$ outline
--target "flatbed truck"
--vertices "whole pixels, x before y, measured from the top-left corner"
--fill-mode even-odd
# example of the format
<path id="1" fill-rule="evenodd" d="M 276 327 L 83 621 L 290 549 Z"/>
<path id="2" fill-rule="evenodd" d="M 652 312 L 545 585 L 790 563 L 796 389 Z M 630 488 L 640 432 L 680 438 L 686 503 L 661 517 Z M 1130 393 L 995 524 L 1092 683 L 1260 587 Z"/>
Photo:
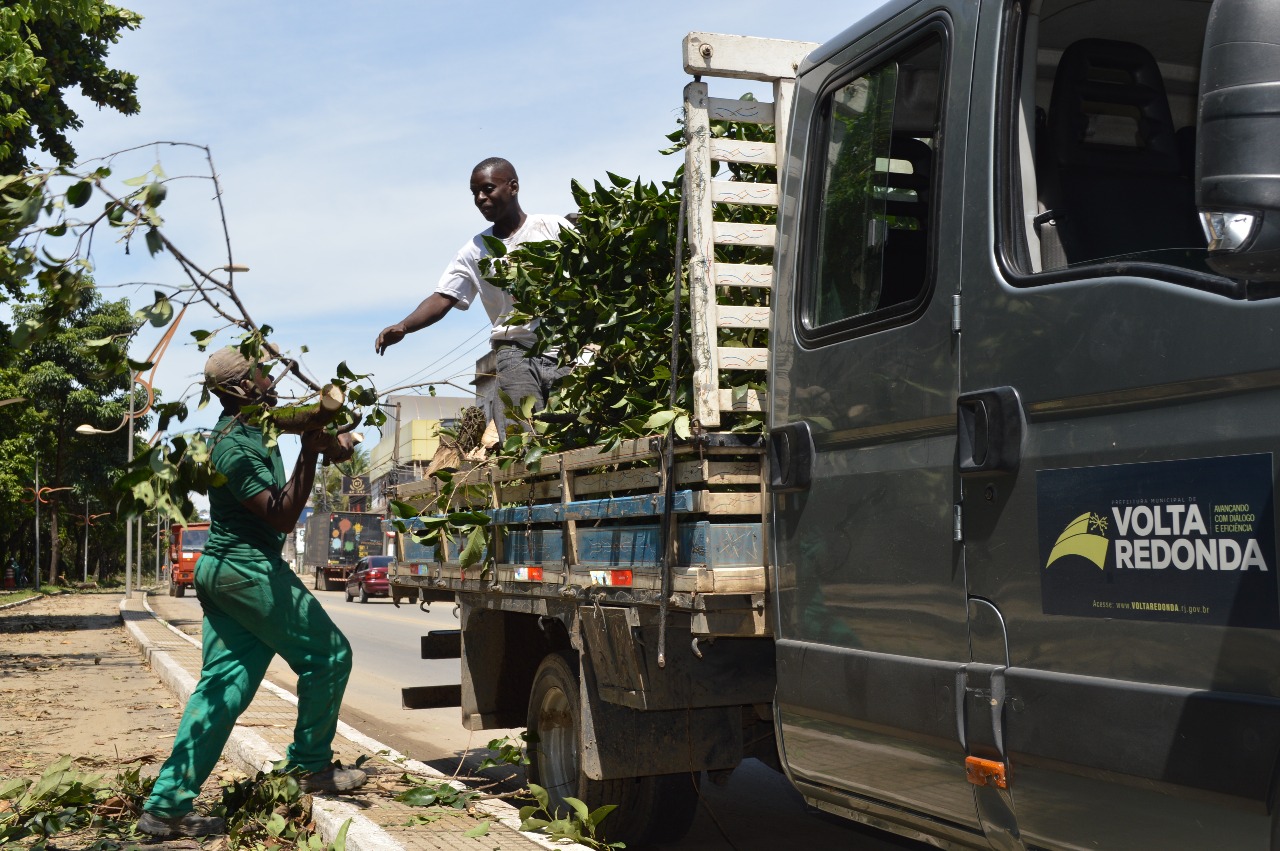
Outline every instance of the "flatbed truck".
<path id="1" fill-rule="evenodd" d="M 461 657 L 462 686 L 406 688 L 405 705 L 458 705 L 468 729 L 526 726 L 536 733 L 530 776 L 553 794 L 618 805 L 603 830 L 633 847 L 677 835 L 693 817 L 698 779 L 754 755 L 780 768 L 812 806 L 946 848 L 1277 848 L 1280 844 L 1280 609 L 1275 540 L 1280 361 L 1280 5 L 1264 0 L 1202 2 L 1055 0 L 896 0 L 821 46 L 695 33 L 684 40 L 689 265 L 697 426 L 693 439 L 670 446 L 660 437 L 543 457 L 540 469 L 494 474 L 492 570 L 402 555 L 393 582 L 459 606 L 460 631 L 423 637 L 423 657 Z M 708 131 L 715 119 L 772 122 L 777 144 L 724 141 Z M 778 182 L 760 186 L 716 179 L 711 161 L 775 163 Z M 765 414 L 764 441 L 717 432 L 722 412 L 742 407 Z M 771 83 L 773 103 L 710 96 L 707 84 L 723 78 Z M 745 227 L 719 219 L 725 204 L 778 203 L 777 225 Z M 772 264 L 722 264 L 715 247 L 749 242 L 773 248 Z M 762 322 L 768 348 L 728 350 L 718 336 L 743 322 Z M 768 393 L 733 393 L 719 375 L 734 368 L 767 374 Z M 745 286 L 769 292 L 766 316 L 732 302 Z M 432 482 L 402 487 L 401 498 L 431 503 Z"/>

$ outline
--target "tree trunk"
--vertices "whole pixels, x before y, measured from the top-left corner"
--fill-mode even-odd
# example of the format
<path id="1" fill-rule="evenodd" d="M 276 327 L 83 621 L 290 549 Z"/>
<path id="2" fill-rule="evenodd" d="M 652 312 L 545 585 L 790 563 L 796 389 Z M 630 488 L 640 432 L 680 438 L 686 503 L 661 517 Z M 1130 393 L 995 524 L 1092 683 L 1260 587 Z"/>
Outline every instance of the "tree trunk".
<path id="1" fill-rule="evenodd" d="M 50 523 L 50 562 L 48 583 L 57 585 L 58 579 L 58 571 L 61 554 L 61 545 L 59 533 L 59 509 L 58 502 L 56 498 L 49 501 L 49 509 L 51 514 Z"/>

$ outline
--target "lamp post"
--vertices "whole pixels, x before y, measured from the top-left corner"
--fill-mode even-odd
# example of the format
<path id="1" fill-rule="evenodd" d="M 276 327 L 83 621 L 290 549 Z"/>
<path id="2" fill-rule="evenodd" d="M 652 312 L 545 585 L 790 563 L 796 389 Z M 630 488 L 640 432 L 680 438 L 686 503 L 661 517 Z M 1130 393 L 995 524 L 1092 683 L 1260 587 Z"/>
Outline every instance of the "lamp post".
<path id="1" fill-rule="evenodd" d="M 160 581 L 160 560 L 161 532 L 162 524 L 160 511 L 157 507 L 156 517 L 155 554 L 155 582 L 158 587 Z"/>
<path id="2" fill-rule="evenodd" d="M 39 471 L 39 460 L 37 456 L 35 467 L 35 474 L 34 487 L 24 489 L 32 494 L 31 500 L 22 500 L 34 502 L 35 506 L 35 557 L 32 586 L 33 590 L 39 590 L 40 584 L 40 554 L 40 505 L 49 503 L 46 496 L 50 493 L 72 489 L 66 486 L 56 488 L 40 486 Z"/>
<path id="3" fill-rule="evenodd" d="M 127 465 L 132 463 L 134 451 L 134 385 L 138 376 L 131 373 L 128 394 L 128 411 L 124 420 L 114 429 L 105 430 L 86 424 L 79 425 L 75 430 L 79 435 L 106 435 L 125 428 L 127 442 L 126 453 Z M 133 529 L 133 518 L 127 518 L 125 532 L 125 600 L 132 600 Z"/>
<path id="4" fill-rule="evenodd" d="M 83 582 L 87 584 L 88 570 L 88 560 L 89 528 L 97 518 L 107 516 L 109 512 L 90 514 L 90 497 L 86 494 L 85 501 L 85 511 L 84 515 L 70 515 L 82 521 L 85 527 L 83 555 Z"/>
<path id="5" fill-rule="evenodd" d="M 34 489 L 33 497 L 35 504 L 35 555 L 33 569 L 33 590 L 39 591 L 40 585 L 41 558 L 40 545 L 40 505 L 42 501 L 40 497 L 39 460 L 37 455 L 35 466 Z"/>

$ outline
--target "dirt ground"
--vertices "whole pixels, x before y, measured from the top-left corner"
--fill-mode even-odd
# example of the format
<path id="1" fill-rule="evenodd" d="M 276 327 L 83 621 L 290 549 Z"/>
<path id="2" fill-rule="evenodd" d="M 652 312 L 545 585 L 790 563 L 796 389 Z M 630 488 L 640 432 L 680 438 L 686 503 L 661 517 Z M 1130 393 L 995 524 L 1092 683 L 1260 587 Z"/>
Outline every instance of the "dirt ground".
<path id="1" fill-rule="evenodd" d="M 81 769 L 111 776 L 133 763 L 142 763 L 144 775 L 153 776 L 168 755 L 182 712 L 177 700 L 145 666 L 136 646 L 125 633 L 119 612 L 121 593 L 85 593 L 54 596 L 0 611 L 0 780 L 17 777 L 36 778 L 62 754 L 71 754 Z M 217 790 L 216 776 L 231 769 L 221 762 L 205 791 L 206 796 Z"/>

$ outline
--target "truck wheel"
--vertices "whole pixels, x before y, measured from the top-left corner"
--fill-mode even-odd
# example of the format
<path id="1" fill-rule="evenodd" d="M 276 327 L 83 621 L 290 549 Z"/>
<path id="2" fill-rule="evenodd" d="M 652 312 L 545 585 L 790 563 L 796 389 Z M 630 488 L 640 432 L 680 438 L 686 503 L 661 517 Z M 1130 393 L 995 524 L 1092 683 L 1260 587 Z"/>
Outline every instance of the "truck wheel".
<path id="1" fill-rule="evenodd" d="M 181 598 L 185 596 L 186 584 L 179 584 L 174 586 L 175 590 L 175 596 Z"/>
<path id="2" fill-rule="evenodd" d="M 370 600 L 366 587 L 361 584 L 360 587 L 360 602 L 363 604 L 367 604 Z"/>
<path id="3" fill-rule="evenodd" d="M 313 587 L 314 590 L 321 590 L 321 575 L 318 571 L 314 574 Z"/>
<path id="4" fill-rule="evenodd" d="M 687 832 L 697 811 L 697 782 L 688 774 L 658 775 L 600 781 L 587 778 L 580 768 L 578 746 L 581 724 L 576 657 L 565 652 L 546 655 L 535 674 L 530 697 L 527 724 L 529 732 L 536 735 L 537 744 L 530 747 L 529 780 L 547 789 L 553 811 L 572 812 L 564 797 L 575 797 L 586 803 L 590 811 L 607 804 L 618 805 L 600 825 L 600 831 L 608 842 L 624 842 L 628 848 L 641 848 L 647 844 L 675 840 Z"/>

